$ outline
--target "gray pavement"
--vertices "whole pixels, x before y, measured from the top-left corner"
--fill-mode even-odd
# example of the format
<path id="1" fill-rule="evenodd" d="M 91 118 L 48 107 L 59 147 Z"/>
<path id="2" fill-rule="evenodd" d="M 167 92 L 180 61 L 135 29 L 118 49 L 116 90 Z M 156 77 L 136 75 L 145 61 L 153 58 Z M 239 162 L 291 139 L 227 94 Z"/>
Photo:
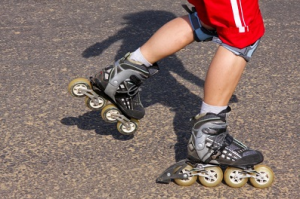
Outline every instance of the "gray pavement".
<path id="1" fill-rule="evenodd" d="M 83 99 L 72 98 L 67 92 L 67 85 L 75 77 L 89 77 L 127 52 L 134 50 L 150 37 L 163 24 L 174 17 L 186 14 L 180 5 L 186 1 L 162 0 L 141 1 L 129 0 L 122 1 L 86 0 L 35 1 L 31 0 L 1 0 L 0 43 L 1 56 L 0 85 L 0 198 L 81 198 L 242 198 L 300 198 L 299 141 L 300 102 L 299 73 L 300 22 L 299 13 L 300 5 L 297 0 L 282 1 L 278 0 L 260 0 L 261 8 L 265 21 L 266 33 L 253 59 L 248 65 L 232 100 L 231 105 L 233 110 L 229 121 L 231 134 L 249 146 L 262 151 L 265 157 L 264 163 L 272 168 L 275 174 L 275 181 L 271 188 L 260 190 L 248 184 L 238 189 L 230 188 L 224 183 L 214 188 L 207 188 L 198 183 L 188 187 L 180 187 L 173 183 L 166 185 L 156 184 L 155 180 L 163 170 L 175 162 L 185 157 L 187 141 L 190 135 L 191 126 L 187 120 L 198 112 L 202 97 L 205 73 L 216 47 L 213 43 L 195 43 L 172 56 L 159 62 L 162 71 L 143 85 L 142 100 L 146 108 L 146 116 L 140 123 L 139 132 L 133 137 L 127 137 L 119 134 L 114 124 L 107 124 L 102 121 L 98 112 L 94 112 L 85 107 Z"/>

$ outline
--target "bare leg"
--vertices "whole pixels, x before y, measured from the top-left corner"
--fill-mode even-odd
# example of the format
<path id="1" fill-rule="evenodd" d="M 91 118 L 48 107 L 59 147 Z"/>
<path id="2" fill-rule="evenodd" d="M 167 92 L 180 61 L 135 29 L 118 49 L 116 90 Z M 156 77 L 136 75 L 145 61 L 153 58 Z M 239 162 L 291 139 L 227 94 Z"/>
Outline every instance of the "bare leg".
<path id="1" fill-rule="evenodd" d="M 235 55 L 231 52 L 223 47 L 220 46 L 215 55 L 208 70 L 204 90 L 204 102 L 210 105 L 217 106 L 227 106 L 230 99 L 237 85 L 246 65 L 246 61 L 241 57 Z M 188 15 L 176 18 L 167 23 L 163 26 L 141 47 L 141 51 L 144 57 L 151 63 L 153 63 L 175 53 L 194 41 L 193 29 L 190 23 Z M 204 24 L 201 24 L 208 29 L 212 29 L 212 28 Z"/>
<path id="2" fill-rule="evenodd" d="M 246 61 L 241 57 L 235 55 L 224 47 L 220 46 L 217 51 L 214 57 L 208 70 L 205 82 L 204 91 L 204 102 L 211 105 L 218 106 L 227 106 L 232 95 L 240 79 L 244 69 L 246 65 Z"/>
<path id="3" fill-rule="evenodd" d="M 204 90 L 204 102 L 214 106 L 227 106 L 230 99 L 237 85 L 246 65 L 246 61 L 241 57 L 235 55 L 223 47 L 219 47 L 214 58 L 213 59 L 207 73 Z M 153 63 L 166 57 L 180 50 L 194 41 L 193 30 L 187 15 L 172 20 L 163 26 L 141 47 L 141 51 L 145 58 L 151 63 Z M 212 29 L 208 26 L 201 24 L 208 29 Z"/>
<path id="4" fill-rule="evenodd" d="M 194 41 L 193 30 L 189 21 L 188 15 L 176 18 L 167 23 L 158 30 L 141 48 L 141 51 L 144 57 L 151 63 L 153 63 L 175 53 Z"/>
<path id="5" fill-rule="evenodd" d="M 214 57 L 207 73 L 204 90 L 204 102 L 211 105 L 218 106 L 227 106 L 230 99 L 237 85 L 246 65 L 246 61 L 241 57 L 235 55 L 231 52 L 223 47 L 219 47 Z M 145 58 L 151 63 L 153 63 L 166 57 L 180 50 L 194 41 L 193 31 L 187 15 L 182 17 L 179 17 L 169 22 L 162 27 L 141 47 L 141 51 Z M 203 24 L 207 29 L 212 29 L 204 24 Z"/>

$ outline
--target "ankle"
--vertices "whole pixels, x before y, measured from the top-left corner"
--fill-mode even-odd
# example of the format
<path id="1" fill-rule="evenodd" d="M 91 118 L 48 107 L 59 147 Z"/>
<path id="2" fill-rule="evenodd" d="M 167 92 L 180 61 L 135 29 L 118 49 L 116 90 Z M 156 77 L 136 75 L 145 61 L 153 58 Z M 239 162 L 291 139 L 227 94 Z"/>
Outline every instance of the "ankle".
<path id="1" fill-rule="evenodd" d="M 131 55 L 127 58 L 128 60 L 129 61 L 133 63 L 141 65 L 146 65 L 144 66 L 148 67 L 153 65 L 145 58 L 141 52 L 140 48 L 137 49 L 137 50 L 130 54 Z"/>
<path id="2" fill-rule="evenodd" d="M 227 108 L 227 106 L 216 106 L 208 104 L 203 101 L 202 104 L 200 113 L 202 114 L 207 113 L 211 113 L 218 114 Z"/>

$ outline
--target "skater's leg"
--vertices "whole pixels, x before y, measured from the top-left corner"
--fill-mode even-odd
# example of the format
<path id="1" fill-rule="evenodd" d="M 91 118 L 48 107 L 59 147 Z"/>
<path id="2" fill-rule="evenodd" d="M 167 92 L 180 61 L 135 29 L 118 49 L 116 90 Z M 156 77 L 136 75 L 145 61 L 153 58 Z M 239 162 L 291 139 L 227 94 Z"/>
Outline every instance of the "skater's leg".
<path id="1" fill-rule="evenodd" d="M 115 63 L 115 64 L 105 68 L 99 73 L 97 73 L 93 79 L 94 85 L 101 91 L 103 91 L 110 101 L 114 102 L 123 113 L 130 118 L 141 119 L 144 115 L 145 111 L 140 101 L 138 88 L 144 80 L 155 74 L 158 70 L 158 66 L 155 62 L 165 57 L 174 53 L 194 41 L 193 29 L 191 27 L 188 15 L 187 16 L 179 17 L 167 23 L 154 34 L 143 46 L 132 53 L 126 55 Z"/>
<path id="2" fill-rule="evenodd" d="M 93 85 L 103 91 L 108 98 L 116 104 L 121 111 L 131 118 L 140 119 L 144 116 L 144 109 L 140 101 L 138 93 L 140 92 L 138 88 L 144 80 L 154 75 L 158 70 L 157 61 L 178 51 L 192 42 L 198 37 L 197 41 L 204 41 L 211 40 L 214 35 L 204 30 L 210 28 L 200 22 L 195 26 L 195 23 L 190 20 L 195 15 L 187 15 L 172 20 L 159 29 L 147 42 L 133 53 L 129 53 L 115 63 L 115 64 L 105 68 L 93 78 Z M 202 27 L 201 30 L 197 29 L 197 35 L 195 38 L 195 27 Z M 200 34 L 201 39 L 198 38 Z"/>
<path id="3" fill-rule="evenodd" d="M 191 25 L 189 19 L 188 15 L 176 18 L 167 23 L 163 26 L 141 47 L 141 51 L 144 56 L 150 63 L 154 63 L 178 51 L 194 41 L 193 30 Z"/>
<path id="4" fill-rule="evenodd" d="M 245 59 L 232 53 L 232 52 L 221 46 L 217 50 L 217 51 L 214 57 L 208 70 L 205 82 L 204 91 L 204 103 L 214 106 L 227 106 L 230 99 L 239 81 L 244 69 L 246 65 Z"/>
<path id="5" fill-rule="evenodd" d="M 204 94 L 204 102 L 210 105 L 217 106 L 227 106 L 228 103 L 236 87 L 246 65 L 245 59 L 240 56 L 237 56 L 225 48 L 220 46 L 217 51 L 215 56 L 213 59 L 208 71 L 205 83 Z M 194 41 L 193 29 L 187 15 L 182 17 L 179 17 L 169 22 L 159 29 L 140 49 L 140 50 L 144 57 L 148 62 L 153 63 L 178 51 Z M 207 29 L 211 28 L 203 24 Z"/>

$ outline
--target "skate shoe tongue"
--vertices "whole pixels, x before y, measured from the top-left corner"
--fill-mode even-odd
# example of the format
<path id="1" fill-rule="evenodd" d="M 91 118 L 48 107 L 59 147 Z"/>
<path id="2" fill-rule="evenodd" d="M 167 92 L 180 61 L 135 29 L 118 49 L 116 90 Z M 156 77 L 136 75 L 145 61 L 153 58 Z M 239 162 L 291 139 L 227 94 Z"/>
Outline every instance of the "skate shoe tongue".
<path id="1" fill-rule="evenodd" d="M 223 120 L 223 117 L 225 121 L 229 115 L 231 111 L 231 107 L 230 106 L 226 106 L 228 107 L 222 111 L 218 114 L 217 115 L 221 117 Z"/>

